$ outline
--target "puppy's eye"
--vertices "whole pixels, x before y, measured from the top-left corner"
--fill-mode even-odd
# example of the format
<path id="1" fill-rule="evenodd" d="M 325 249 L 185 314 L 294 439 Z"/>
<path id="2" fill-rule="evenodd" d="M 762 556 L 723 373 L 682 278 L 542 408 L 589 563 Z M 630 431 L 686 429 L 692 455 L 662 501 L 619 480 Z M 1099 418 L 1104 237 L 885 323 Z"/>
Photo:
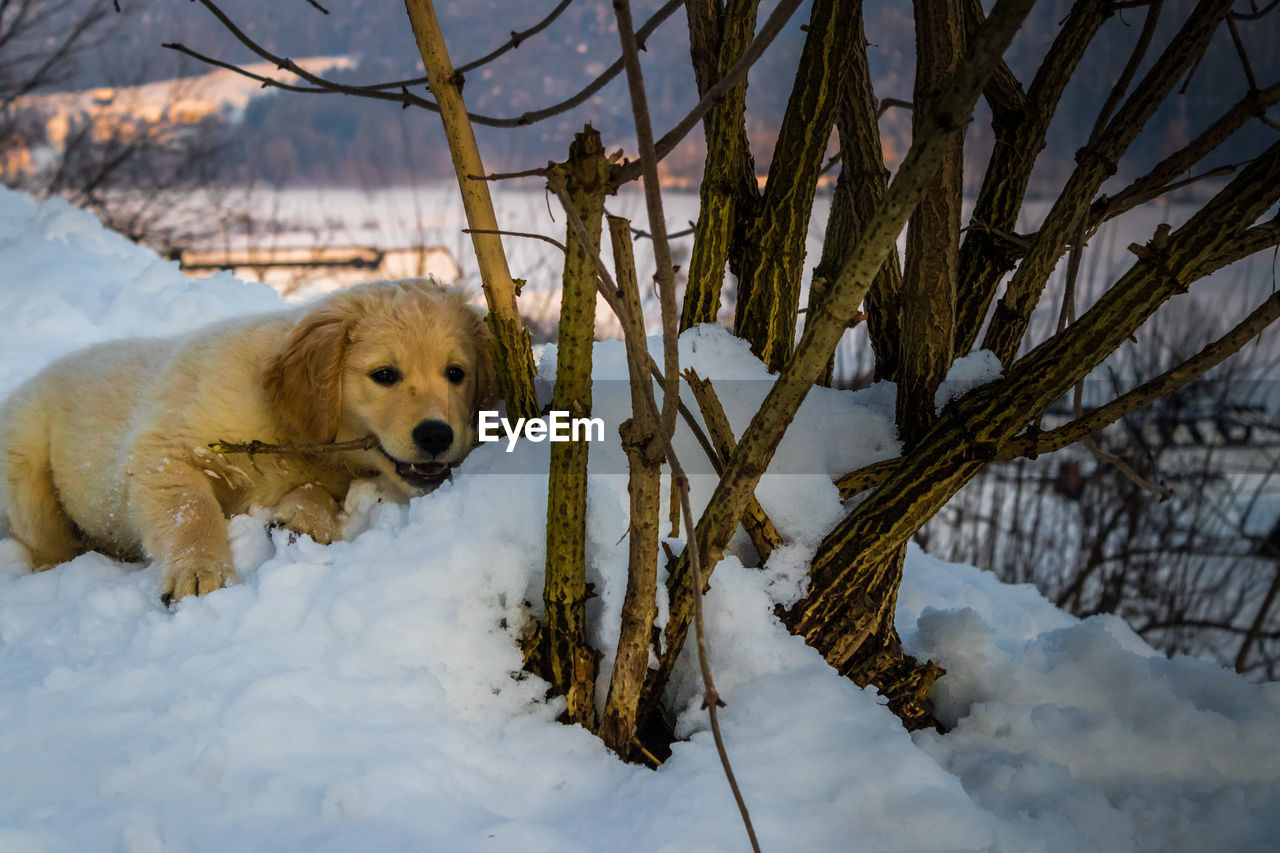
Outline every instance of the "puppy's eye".
<path id="1" fill-rule="evenodd" d="M 445 376 L 450 383 L 457 385 L 464 381 L 466 374 L 462 367 L 455 366 L 449 366 L 445 372 Z"/>
<path id="2" fill-rule="evenodd" d="M 369 374 L 369 377 L 376 383 L 383 386 L 390 386 L 395 384 L 401 380 L 402 376 L 399 370 L 394 367 L 387 366 L 376 369 Z"/>

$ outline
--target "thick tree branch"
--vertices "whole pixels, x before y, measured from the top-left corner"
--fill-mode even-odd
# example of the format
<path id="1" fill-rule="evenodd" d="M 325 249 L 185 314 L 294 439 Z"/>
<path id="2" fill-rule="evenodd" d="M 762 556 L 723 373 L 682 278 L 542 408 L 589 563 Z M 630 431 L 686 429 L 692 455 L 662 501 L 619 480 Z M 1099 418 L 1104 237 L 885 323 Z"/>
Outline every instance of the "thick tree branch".
<path id="1" fill-rule="evenodd" d="M 907 224 L 906 255 L 901 284 L 899 362 L 895 380 L 897 384 L 896 421 L 899 436 L 907 449 L 920 439 L 936 418 L 933 400 L 954 359 L 959 246 L 963 195 L 964 138 L 958 135 L 945 153 L 934 177 Z M 913 134 L 919 131 L 929 106 L 963 56 L 964 40 L 961 0 L 914 0 L 917 57 L 913 99 L 918 108 L 913 114 Z"/>
<path id="2" fill-rule="evenodd" d="M 886 191 L 891 173 L 885 165 L 883 147 L 878 126 L 878 108 L 867 57 L 867 43 L 863 21 L 859 14 L 851 40 L 851 59 L 836 118 L 841 151 L 832 160 L 839 159 L 842 164 L 835 190 L 820 259 L 813 271 L 807 311 L 812 312 L 825 296 L 828 282 L 834 279 Z M 869 337 L 875 357 L 875 378 L 892 380 L 896 377 L 901 343 L 901 268 L 896 246 L 871 285 L 864 303 Z M 829 384 L 835 366 L 832 358 L 824 371 L 823 384 Z"/>
<path id="3" fill-rule="evenodd" d="M 690 367 L 682 373 L 694 395 L 717 451 L 722 459 L 730 458 L 736 445 L 732 429 L 710 379 L 703 379 Z M 753 495 L 743 516 L 742 525 L 762 563 L 767 560 L 769 555 L 784 542 L 775 526 L 757 499 Z"/>
<path id="4" fill-rule="evenodd" d="M 659 427 L 655 412 L 647 405 L 644 386 L 653 387 L 645 359 L 638 358 L 637 347 L 626 349 L 633 417 L 618 427 L 628 460 L 629 528 L 627 583 L 624 598 L 618 644 L 600 728 L 601 739 L 624 758 L 630 758 L 636 744 L 635 724 L 650 654 L 652 632 L 656 614 L 657 566 L 662 446 L 655 435 Z M 643 324 L 636 322 L 642 315 L 629 221 L 610 216 L 608 222 L 619 294 L 629 326 L 624 334 L 645 339 Z"/>
<path id="5" fill-rule="evenodd" d="M 699 211 L 680 324 L 681 331 L 700 323 L 715 323 L 718 319 L 726 265 L 736 272 L 740 268 L 742 249 L 740 240 L 735 239 L 751 216 L 759 196 L 745 122 L 745 99 L 747 84 L 745 78 L 722 100 L 713 106 L 703 118 L 706 147 L 703 176 L 699 186 Z M 691 0 L 687 5 L 693 62 L 701 96 L 738 60 L 754 36 L 759 0 L 731 0 L 720 15 L 711 0 Z"/>
<path id="6" fill-rule="evenodd" d="M 699 661 L 705 691 L 704 697 L 718 754 L 753 848 L 759 851 L 749 814 L 731 767 L 718 722 L 719 697 L 715 690 L 702 636 L 701 605 L 699 600 L 695 605 Z M 657 371 L 646 348 L 642 317 L 636 317 L 597 253 L 593 259 L 600 290 L 618 315 L 624 331 L 624 341 L 629 361 L 639 365 L 649 363 L 651 371 Z M 700 560 L 692 533 L 694 529 L 687 478 L 666 432 L 660 428 L 655 433 L 670 468 L 677 499 L 691 539 L 684 553 L 690 558 L 691 571 L 696 579 L 701 577 Z M 554 170 L 547 184 L 562 202 L 570 228 L 574 233 L 586 234 L 586 227 L 574 209 L 563 180 Z M 660 412 L 651 383 L 643 382 L 640 390 L 653 422 L 659 421 Z M 639 718 L 643 721 L 644 705 Z"/>
<path id="7" fill-rule="evenodd" d="M 805 244 L 818 179 L 853 53 L 861 3 L 842 0 L 813 0 L 807 34 L 768 171 L 768 180 L 755 217 L 744 230 L 733 332 L 746 340 L 772 373 L 780 369 L 794 347 Z"/>
<path id="8" fill-rule="evenodd" d="M 994 71 L 984 90 L 983 96 L 992 111 L 997 124 L 1008 124 L 1016 120 L 1031 108 L 1031 104 L 1022 85 L 1005 62 L 1001 61 Z M 964 15 L 964 26 L 966 35 L 974 33 L 986 18 L 980 0 L 965 0 L 962 7 Z"/>

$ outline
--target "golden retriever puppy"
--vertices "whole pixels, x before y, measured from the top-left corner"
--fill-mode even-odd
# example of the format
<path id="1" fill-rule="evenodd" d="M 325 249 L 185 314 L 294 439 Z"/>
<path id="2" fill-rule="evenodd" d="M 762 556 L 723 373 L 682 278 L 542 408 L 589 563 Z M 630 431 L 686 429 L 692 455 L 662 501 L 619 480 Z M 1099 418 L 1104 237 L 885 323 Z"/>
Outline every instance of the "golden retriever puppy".
<path id="1" fill-rule="evenodd" d="M 57 361 L 15 391 L 0 410 L 0 513 L 38 570 L 94 549 L 125 560 L 152 559 L 165 566 L 164 601 L 207 592 L 236 581 L 225 518 L 255 506 L 267 508 L 273 521 L 325 543 L 340 535 L 340 505 L 353 478 L 382 475 L 403 500 L 437 486 L 474 446 L 474 412 L 496 402 L 488 329 L 462 296 L 424 279 L 373 283 L 337 293 L 308 310 L 226 321 L 174 339 L 125 339 L 90 347 Z M 372 434 L 378 440 L 375 449 L 308 455 L 212 453 L 207 446 L 219 441 L 309 445 L 356 439 Z"/>

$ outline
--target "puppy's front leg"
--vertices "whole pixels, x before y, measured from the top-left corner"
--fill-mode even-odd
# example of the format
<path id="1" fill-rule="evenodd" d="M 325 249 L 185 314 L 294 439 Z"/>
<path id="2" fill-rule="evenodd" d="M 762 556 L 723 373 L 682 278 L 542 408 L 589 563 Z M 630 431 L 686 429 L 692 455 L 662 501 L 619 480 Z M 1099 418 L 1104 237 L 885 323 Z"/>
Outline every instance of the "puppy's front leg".
<path id="1" fill-rule="evenodd" d="M 225 516 L 210 484 L 198 471 L 188 466 L 166 461 L 156 468 L 136 475 L 131 488 L 131 509 L 148 555 L 167 566 L 167 573 L 161 589 L 161 598 L 166 604 L 192 594 L 204 594 L 236 582 Z"/>
<path id="2" fill-rule="evenodd" d="M 329 544 L 339 537 L 341 529 L 340 509 L 335 499 L 327 490 L 315 483 L 309 483 L 296 488 L 283 498 L 271 513 L 271 521 L 296 533 L 308 535 L 318 543 Z"/>

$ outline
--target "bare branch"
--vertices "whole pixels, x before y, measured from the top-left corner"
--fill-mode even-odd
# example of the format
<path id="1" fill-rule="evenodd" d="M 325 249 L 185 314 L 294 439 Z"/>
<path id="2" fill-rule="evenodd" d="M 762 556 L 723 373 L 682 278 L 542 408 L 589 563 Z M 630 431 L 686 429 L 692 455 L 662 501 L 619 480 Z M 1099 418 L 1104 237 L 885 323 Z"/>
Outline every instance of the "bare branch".
<path id="1" fill-rule="evenodd" d="M 1240 61 L 1248 84 L 1249 91 L 1256 91 L 1258 87 L 1252 66 L 1242 41 L 1234 18 L 1228 14 L 1226 21 L 1228 30 Z"/>
<path id="2" fill-rule="evenodd" d="M 428 83 L 426 76 L 370 85 L 345 85 L 308 72 L 292 60 L 275 54 L 256 42 L 234 24 L 229 17 L 210 0 L 198 0 L 244 45 L 260 57 L 310 83 L 310 87 L 286 84 L 275 79 L 249 73 L 233 63 L 212 59 L 178 44 L 165 44 L 167 48 L 178 50 L 200 60 L 235 72 L 270 86 L 296 92 L 311 93 L 334 92 L 353 96 L 400 103 L 403 107 L 414 106 L 438 112 L 440 107 L 434 102 L 410 92 L 409 87 Z M 566 112 L 587 101 L 622 71 L 624 62 L 620 58 L 575 95 L 546 108 L 526 112 L 514 117 L 497 117 L 468 112 L 467 116 L 474 124 L 505 128 L 526 126 Z M 636 31 L 637 42 L 641 43 L 682 4 L 684 0 L 669 0 Z"/>
<path id="3" fill-rule="evenodd" d="M 479 229 L 463 228 L 461 233 L 472 234 L 491 234 L 526 238 L 539 240 L 551 244 L 562 252 L 568 252 L 567 247 L 561 242 L 551 237 L 537 233 L 513 231 L 500 229 Z"/>
<path id="4" fill-rule="evenodd" d="M 1012 123 L 1025 115 L 1031 105 L 1030 101 L 1020 82 L 1005 62 L 1001 61 L 994 71 L 984 90 L 984 97 L 998 121 Z M 967 0 L 963 7 L 965 31 L 970 37 L 986 18 L 980 0 Z M 881 114 L 886 107 L 882 101 Z"/>
<path id="5" fill-rule="evenodd" d="M 1115 108 L 1123 97 L 1144 58 L 1153 38 L 1163 5 L 1163 0 L 1156 0 L 1148 5 L 1143 27 L 1126 64 L 1099 112 L 1089 136 L 1087 146 L 1094 145 L 1104 130 Z"/>
<path id="6" fill-rule="evenodd" d="M 881 117 L 892 108 L 900 108 L 910 111 L 914 109 L 912 102 L 900 99 L 886 97 L 879 101 L 876 113 L 877 118 Z"/>
<path id="7" fill-rule="evenodd" d="M 1268 634 L 1263 630 L 1268 615 L 1280 591 L 1280 560 L 1277 560 L 1272 580 L 1254 617 L 1238 652 L 1235 662 L 1235 668 L 1238 673 L 1245 672 L 1250 651 L 1257 642 L 1265 636 L 1275 637 L 1274 633 Z M 1272 557 L 1280 557 L 1272 548 Z"/>
<path id="8" fill-rule="evenodd" d="M 541 177 L 545 178 L 549 173 L 549 167 L 539 167 L 521 171 L 505 173 L 493 173 L 485 175 L 467 175 L 468 179 L 473 180 L 495 181 L 515 179 L 529 177 Z"/>
<path id="9" fill-rule="evenodd" d="M 281 445 L 254 441 L 243 443 L 220 441 L 207 445 L 210 451 L 217 454 L 233 454 L 244 453 L 252 455 L 260 454 L 299 455 L 308 456 L 355 450 L 370 450 L 380 447 L 376 435 L 371 434 L 362 438 L 343 442 L 303 445 Z"/>
<path id="10" fill-rule="evenodd" d="M 664 369 L 666 376 L 659 429 L 669 436 L 673 435 L 679 394 L 678 323 L 673 270 L 657 171 L 657 157 L 636 39 L 633 27 L 629 0 L 612 0 L 615 14 L 627 77 L 644 178 L 643 184 L 655 258 L 663 334 Z"/>
<path id="11" fill-rule="evenodd" d="M 1272 1 L 1261 9 L 1250 12 L 1232 12 L 1230 16 L 1236 20 L 1249 21 L 1261 19 L 1280 6 L 1280 0 L 1270 0 Z"/>
<path id="12" fill-rule="evenodd" d="M 546 29 L 571 4 L 573 0 L 562 0 L 545 18 L 523 31 L 512 31 L 510 40 L 489 53 L 472 61 L 457 67 L 455 72 L 464 74 L 495 60 L 506 53 L 519 47 L 524 40 Z"/>

